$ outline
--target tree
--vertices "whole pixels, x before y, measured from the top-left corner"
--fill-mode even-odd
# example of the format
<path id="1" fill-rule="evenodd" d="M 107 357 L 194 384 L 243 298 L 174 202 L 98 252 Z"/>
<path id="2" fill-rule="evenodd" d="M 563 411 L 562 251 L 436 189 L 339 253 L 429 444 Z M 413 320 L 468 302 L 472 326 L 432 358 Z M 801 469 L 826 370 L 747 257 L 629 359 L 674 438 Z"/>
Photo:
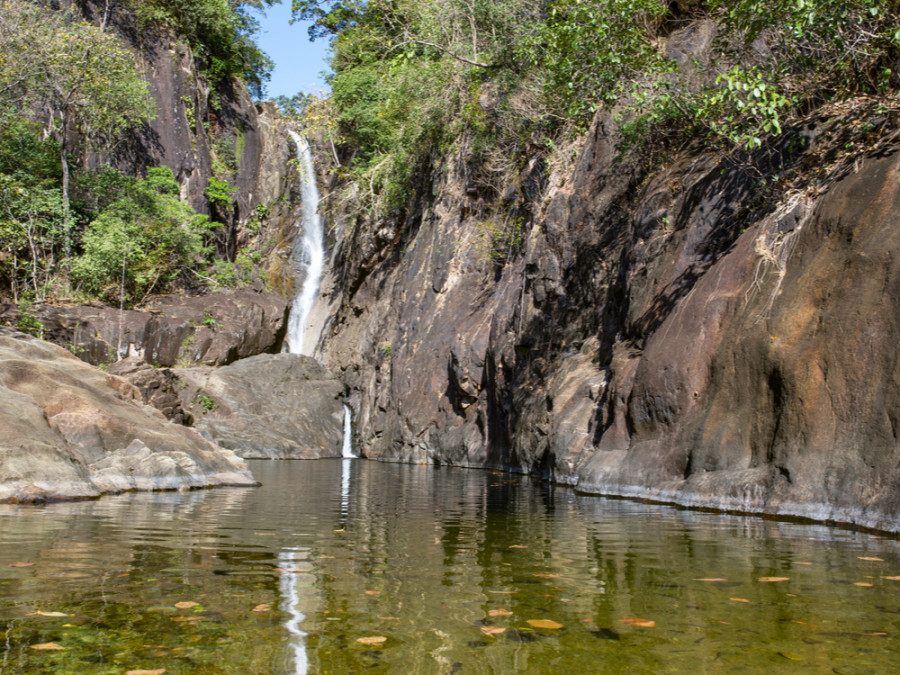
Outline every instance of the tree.
<path id="1" fill-rule="evenodd" d="M 48 10 L 23 0 L 0 0 L 0 51 L 16 56 L 0 64 L 0 95 L 23 113 L 41 122 L 58 143 L 62 182 L 66 259 L 71 255 L 71 222 L 69 198 L 70 171 L 69 156 L 73 142 L 92 148 L 110 148 L 128 130 L 146 122 L 154 115 L 155 107 L 146 82 L 142 80 L 133 56 L 116 36 L 105 30 L 105 20 L 99 27 L 77 19 L 69 12 Z"/>

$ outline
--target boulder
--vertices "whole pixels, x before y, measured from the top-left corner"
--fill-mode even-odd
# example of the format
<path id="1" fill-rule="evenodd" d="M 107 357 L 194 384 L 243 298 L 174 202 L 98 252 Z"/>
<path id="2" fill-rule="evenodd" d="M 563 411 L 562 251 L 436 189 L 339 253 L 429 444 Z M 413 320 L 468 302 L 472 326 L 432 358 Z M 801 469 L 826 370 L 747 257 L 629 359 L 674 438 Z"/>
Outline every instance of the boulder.
<path id="1" fill-rule="evenodd" d="M 179 389 L 183 406 L 191 411 L 195 419 L 195 427 L 224 447 L 233 450 L 243 458 L 309 459 L 341 456 L 343 432 L 343 386 L 338 379 L 310 357 L 290 354 L 254 356 L 220 368 L 203 367 L 172 370 L 182 385 Z"/>
<path id="2" fill-rule="evenodd" d="M 65 349 L 6 328 L 0 328 L 0 501 L 27 502 L 98 496 L 103 493 L 130 490 L 178 489 L 222 485 L 251 486 L 256 483 L 243 461 L 230 451 L 218 447 L 193 430 L 168 422 L 159 411 L 141 404 L 138 390 L 122 378 L 110 375 L 79 360 Z"/>
<path id="3" fill-rule="evenodd" d="M 286 328 L 288 301 L 273 293 L 261 293 L 248 289 L 238 289 L 201 296 L 160 296 L 139 310 L 120 311 L 112 307 L 40 305 L 30 310 L 38 324 L 40 337 L 64 347 L 83 360 L 94 365 L 107 365 L 124 356 L 135 355 L 156 366 L 221 365 L 256 354 L 280 352 Z M 0 323 L 15 326 L 19 320 L 18 308 L 14 305 L 1 305 Z"/>

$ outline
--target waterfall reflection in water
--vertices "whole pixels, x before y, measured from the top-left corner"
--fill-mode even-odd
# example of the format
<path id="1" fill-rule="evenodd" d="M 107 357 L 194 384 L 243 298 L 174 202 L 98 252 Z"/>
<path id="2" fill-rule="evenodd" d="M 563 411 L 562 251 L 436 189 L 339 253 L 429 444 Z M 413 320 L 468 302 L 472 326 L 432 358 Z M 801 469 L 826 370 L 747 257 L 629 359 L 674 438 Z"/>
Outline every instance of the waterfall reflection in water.
<path id="1" fill-rule="evenodd" d="M 309 573 L 313 567 L 307 562 L 303 562 L 309 557 L 309 550 L 303 550 L 296 548 L 282 550 L 278 557 L 279 563 L 280 582 L 279 586 L 282 598 L 282 611 L 288 615 L 288 619 L 285 624 L 285 628 L 290 636 L 290 644 L 293 657 L 294 671 L 295 675 L 307 675 L 309 667 L 309 662 L 306 650 L 306 640 L 307 634 L 299 627 L 306 617 L 301 610 L 301 595 L 300 590 L 301 584 L 305 583 L 310 586 L 315 583 L 315 576 Z"/>

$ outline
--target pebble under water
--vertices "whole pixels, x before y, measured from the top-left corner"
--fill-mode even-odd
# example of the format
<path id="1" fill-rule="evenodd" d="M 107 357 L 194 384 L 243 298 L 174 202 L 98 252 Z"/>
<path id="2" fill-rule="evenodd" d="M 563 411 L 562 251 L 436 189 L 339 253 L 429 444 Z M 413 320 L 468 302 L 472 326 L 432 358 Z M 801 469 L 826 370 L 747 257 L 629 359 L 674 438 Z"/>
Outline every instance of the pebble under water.
<path id="1" fill-rule="evenodd" d="M 748 672 L 870 673 L 894 671 L 900 662 L 900 546 L 897 538 L 823 526 L 683 510 L 652 504 L 582 495 L 526 477 L 501 473 L 347 460 L 249 462 L 263 488 L 127 494 L 96 500 L 35 506 L 0 505 L 0 673 L 92 674 L 143 671 L 162 673 L 403 673 L 735 673 Z"/>

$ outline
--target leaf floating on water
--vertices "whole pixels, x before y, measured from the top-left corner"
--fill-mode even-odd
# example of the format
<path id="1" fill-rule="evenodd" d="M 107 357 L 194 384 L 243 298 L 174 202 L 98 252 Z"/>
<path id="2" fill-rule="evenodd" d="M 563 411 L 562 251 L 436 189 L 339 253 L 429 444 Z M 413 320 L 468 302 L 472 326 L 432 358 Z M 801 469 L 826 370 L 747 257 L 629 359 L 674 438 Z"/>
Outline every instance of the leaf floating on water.
<path id="1" fill-rule="evenodd" d="M 178 616 L 171 619 L 174 622 L 186 622 L 199 621 L 203 617 L 197 616 Z"/>
<path id="2" fill-rule="evenodd" d="M 501 634 L 505 632 L 507 628 L 495 626 L 485 626 L 481 628 L 481 632 L 486 635 L 493 636 Z"/>
<path id="3" fill-rule="evenodd" d="M 45 643 L 30 645 L 30 649 L 41 651 L 63 651 L 67 649 L 58 644 L 53 642 L 48 642 L 50 643 Z"/>
<path id="4" fill-rule="evenodd" d="M 656 622 L 652 620 L 643 619 L 639 618 L 628 618 L 624 619 L 620 619 L 618 622 L 637 627 L 646 628 L 656 628 Z"/>
<path id="5" fill-rule="evenodd" d="M 854 585 L 860 587 L 871 587 L 875 586 L 871 583 L 867 582 L 854 582 L 853 586 Z"/>
<path id="6" fill-rule="evenodd" d="M 900 581 L 900 576 L 882 576 L 881 579 L 895 581 Z"/>
<path id="7" fill-rule="evenodd" d="M 35 562 L 17 562 L 13 563 L 10 563 L 8 566 L 12 568 L 25 568 L 29 567 L 34 566 Z"/>
<path id="8" fill-rule="evenodd" d="M 790 577 L 759 577 L 756 581 L 763 582 L 779 582 L 788 581 Z"/>
<path id="9" fill-rule="evenodd" d="M 865 632 L 861 633 L 861 635 L 866 636 L 887 637 L 889 633 L 877 631 L 879 632 Z"/>
<path id="10" fill-rule="evenodd" d="M 858 559 L 866 561 L 879 562 L 884 562 L 884 560 L 878 557 L 866 556 L 859 556 Z"/>
<path id="11" fill-rule="evenodd" d="M 372 590 L 366 590 L 365 593 L 366 595 L 375 596 L 380 595 L 382 591 Z"/>
<path id="12" fill-rule="evenodd" d="M 494 594 L 514 594 L 518 592 L 518 591 L 490 590 L 487 592 Z"/>
<path id="13" fill-rule="evenodd" d="M 535 577 L 548 578 L 558 578 L 562 576 L 561 574 L 557 573 L 535 573 L 531 575 Z"/>
<path id="14" fill-rule="evenodd" d="M 741 598 L 733 597 L 728 599 L 731 601 L 746 603 L 750 603 L 751 601 L 747 599 Z"/>
<path id="15" fill-rule="evenodd" d="M 514 614 L 512 611 L 504 609 L 493 609 L 488 611 L 488 616 L 492 617 L 503 616 L 510 616 Z"/>
<path id="16" fill-rule="evenodd" d="M 255 607 L 250 611 L 257 613 L 265 613 L 271 611 L 271 604 L 265 603 L 267 604 L 260 604 Z"/>
<path id="17" fill-rule="evenodd" d="M 132 670 L 126 671 L 125 675 L 164 675 L 167 671 L 164 669 L 156 669 L 150 670 L 144 669 L 142 670 Z"/>
<path id="18" fill-rule="evenodd" d="M 387 638 L 383 636 L 371 636 L 367 637 L 358 638 L 357 642 L 367 645 L 380 645 L 387 641 Z"/>
<path id="19" fill-rule="evenodd" d="M 288 568 L 276 567 L 271 569 L 274 569 L 272 570 L 277 572 L 294 573 L 298 571 L 298 570 L 292 568 Z"/>
<path id="20" fill-rule="evenodd" d="M 174 607 L 180 609 L 188 609 L 199 606 L 199 603 L 192 601 L 183 601 L 175 603 Z"/>
<path id="21" fill-rule="evenodd" d="M 70 615 L 62 612 L 46 612 L 38 610 L 27 615 L 32 616 L 57 617 L 66 617 Z"/>
<path id="22" fill-rule="evenodd" d="M 815 563 L 810 562 L 800 561 L 796 561 L 792 564 L 798 565 L 811 566 Z"/>
<path id="23" fill-rule="evenodd" d="M 559 629 L 563 627 L 563 625 L 555 621 L 546 619 L 538 619 L 536 620 L 528 620 L 527 623 L 531 626 L 536 628 L 551 629 Z"/>
<path id="24" fill-rule="evenodd" d="M 695 578 L 697 579 L 693 579 L 693 581 L 704 582 L 726 582 L 729 580 L 725 578 Z"/>
<path id="25" fill-rule="evenodd" d="M 510 548 L 508 549 L 526 549 L 529 547 L 525 545 L 512 545 L 508 547 Z"/>
<path id="26" fill-rule="evenodd" d="M 779 651 L 778 654 L 784 658 L 794 661 L 801 661 L 802 657 L 799 655 L 791 652 L 787 652 Z"/>

